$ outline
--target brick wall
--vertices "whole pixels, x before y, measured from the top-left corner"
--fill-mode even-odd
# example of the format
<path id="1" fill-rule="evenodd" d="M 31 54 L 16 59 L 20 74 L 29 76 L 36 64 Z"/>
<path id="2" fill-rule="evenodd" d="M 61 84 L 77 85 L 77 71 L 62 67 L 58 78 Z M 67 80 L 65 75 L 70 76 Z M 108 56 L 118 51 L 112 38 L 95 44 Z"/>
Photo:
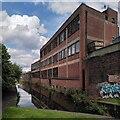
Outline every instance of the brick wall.
<path id="1" fill-rule="evenodd" d="M 79 63 L 76 63 L 68 65 L 68 78 L 79 78 Z"/>
<path id="2" fill-rule="evenodd" d="M 88 82 L 86 87 L 88 91 L 91 95 L 95 95 L 95 96 L 99 94 L 96 88 L 98 83 L 104 82 L 108 82 L 108 75 L 120 75 L 120 51 L 116 51 L 116 52 L 111 53 L 101 56 L 94 57 L 90 59 L 87 61 L 89 74 L 88 81 L 86 82 Z"/>
<path id="3" fill-rule="evenodd" d="M 57 75 L 61 78 L 66 78 L 67 74 L 67 66 L 66 65 L 64 66 L 59 67 L 59 72 L 58 70 L 59 75 Z"/>
<path id="4" fill-rule="evenodd" d="M 34 83 L 39 83 L 40 81 L 40 79 L 38 78 L 32 78 L 31 82 Z"/>
<path id="5" fill-rule="evenodd" d="M 65 90 L 66 87 L 66 89 L 69 88 L 79 89 L 80 87 L 80 81 L 78 80 L 52 80 L 52 85 L 57 86 L 58 86 L 58 90 L 63 90 L 61 91 Z"/>
<path id="6" fill-rule="evenodd" d="M 88 21 L 87 26 L 87 30 L 88 28 L 87 32 L 88 34 L 86 35 L 90 36 L 95 37 L 95 38 L 104 40 L 104 20 L 99 18 L 97 17 L 99 16 L 96 16 L 93 14 L 88 13 L 87 16 L 87 23 Z"/>

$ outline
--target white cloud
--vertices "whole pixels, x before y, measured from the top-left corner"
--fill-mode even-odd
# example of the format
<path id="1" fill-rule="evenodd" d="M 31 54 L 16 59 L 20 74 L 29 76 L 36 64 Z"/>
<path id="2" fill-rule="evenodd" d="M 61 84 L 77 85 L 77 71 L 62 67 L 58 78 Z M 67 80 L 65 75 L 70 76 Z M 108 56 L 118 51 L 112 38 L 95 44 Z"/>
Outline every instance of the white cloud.
<path id="1" fill-rule="evenodd" d="M 32 54 L 28 51 L 15 49 L 13 48 L 9 48 L 8 50 L 9 54 L 13 57 L 11 57 L 11 61 L 16 63 L 22 66 L 22 67 L 26 66 L 30 66 L 30 65 L 34 58 L 34 56 L 32 56 Z"/>
<path id="2" fill-rule="evenodd" d="M 76 1 L 78 0 L 74 0 L 74 4 L 73 2 L 68 2 L 68 0 L 58 0 L 57 2 L 54 0 L 52 1 L 54 2 L 49 2 L 48 5 L 49 9 L 50 9 L 54 12 L 58 14 L 66 14 L 71 13 L 79 6 L 79 2 Z"/>
<path id="3" fill-rule="evenodd" d="M 40 3 L 47 4 L 48 8 L 52 10 L 54 13 L 63 15 L 66 14 L 71 13 L 82 3 L 84 3 L 96 9 L 101 11 L 104 10 L 104 5 L 106 5 L 106 7 L 110 7 L 113 8 L 113 9 L 118 11 L 118 4 L 119 0 L 113 0 L 115 1 L 111 0 L 107 1 L 109 0 L 83 0 L 85 1 L 81 0 L 51 0 L 48 2 L 45 0 L 39 1 L 41 0 L 37 0 L 33 2 L 35 3 L 33 4 L 38 5 Z"/>
<path id="4" fill-rule="evenodd" d="M 42 34 L 47 33 L 47 31 L 44 27 L 44 23 L 43 25 L 42 23 L 38 30 L 38 32 Z"/>
<path id="5" fill-rule="evenodd" d="M 44 37 L 43 34 L 47 32 L 47 31 L 44 26 L 45 25 L 40 23 L 40 19 L 36 16 L 32 16 L 22 15 L 24 16 L 19 15 L 15 15 L 9 16 L 6 11 L 0 11 L 0 31 L 2 31 L 2 33 L 0 33 L 0 41 L 4 43 L 8 48 L 9 46 L 9 50 L 8 50 L 11 56 L 11 61 L 16 63 L 20 65 L 23 69 L 24 71 L 24 68 L 29 68 L 31 64 L 35 60 L 39 59 L 39 55 L 38 52 L 43 45 L 48 41 L 48 38 Z"/>
<path id="6" fill-rule="evenodd" d="M 8 51 L 11 56 L 12 56 L 11 59 L 12 62 L 17 64 L 21 66 L 23 69 L 23 71 L 29 71 L 30 69 L 31 64 L 36 61 L 39 60 L 40 56 L 39 57 L 40 53 L 39 55 L 39 50 L 33 50 L 29 51 L 25 50 L 21 50 L 12 48 L 8 48 Z"/>

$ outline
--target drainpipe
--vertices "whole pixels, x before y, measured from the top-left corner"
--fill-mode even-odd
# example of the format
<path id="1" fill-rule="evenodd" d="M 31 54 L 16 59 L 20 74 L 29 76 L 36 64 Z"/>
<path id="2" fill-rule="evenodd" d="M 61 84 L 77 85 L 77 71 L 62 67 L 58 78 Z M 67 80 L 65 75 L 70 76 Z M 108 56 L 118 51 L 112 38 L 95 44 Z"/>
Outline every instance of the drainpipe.
<path id="1" fill-rule="evenodd" d="M 88 12 L 86 10 L 85 12 L 85 47 L 84 51 L 85 49 L 85 54 L 83 60 L 83 64 L 82 77 L 82 81 L 83 79 L 82 84 L 82 91 L 84 92 L 86 88 L 86 84 L 85 86 L 86 82 L 86 74 L 85 76 L 86 72 L 86 64 L 85 57 L 86 57 L 88 53 L 87 52 L 87 16 Z"/>

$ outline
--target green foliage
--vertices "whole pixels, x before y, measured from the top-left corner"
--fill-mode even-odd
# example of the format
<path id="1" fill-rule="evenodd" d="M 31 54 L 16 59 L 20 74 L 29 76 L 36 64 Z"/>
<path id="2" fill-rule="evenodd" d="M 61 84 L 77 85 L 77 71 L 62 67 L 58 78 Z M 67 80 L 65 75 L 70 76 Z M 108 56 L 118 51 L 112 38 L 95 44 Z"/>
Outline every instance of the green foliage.
<path id="1" fill-rule="evenodd" d="M 73 97 L 71 96 L 75 94 L 75 90 L 71 88 L 70 88 L 66 90 L 64 94 L 69 97 Z"/>
<path id="2" fill-rule="evenodd" d="M 13 77 L 18 81 L 19 81 L 22 71 L 20 67 L 16 64 L 15 63 L 11 65 L 11 72 L 12 70 L 11 76 Z"/>
<path id="3" fill-rule="evenodd" d="M 46 86 L 42 86 L 42 89 L 46 90 L 50 89 Z"/>
<path id="4" fill-rule="evenodd" d="M 74 102 L 75 100 L 76 106 L 77 111 L 82 112 L 98 114 L 106 115 L 107 113 L 106 108 L 104 107 L 99 106 L 97 103 L 91 101 L 93 100 L 88 96 L 87 92 L 83 92 L 81 89 L 76 91 L 74 89 L 70 88 L 69 90 L 68 88 L 64 94 L 67 96 L 72 98 L 73 100 Z"/>
<path id="5" fill-rule="evenodd" d="M 118 98 L 109 98 L 105 99 L 101 98 L 97 100 L 100 102 L 107 103 L 109 103 L 120 104 L 120 99 Z"/>
<path id="6" fill-rule="evenodd" d="M 34 84 L 36 88 L 40 87 L 40 84 L 36 82 L 35 84 Z"/>
<path id="7" fill-rule="evenodd" d="M 76 94 L 72 95 L 73 100 L 74 99 L 77 106 L 77 109 L 81 112 L 91 113 L 94 114 L 92 113 L 96 114 L 107 115 L 107 113 L 106 109 L 98 105 L 97 103 L 93 102 L 92 101 L 90 97 L 85 93 L 83 94 Z"/>
<path id="8" fill-rule="evenodd" d="M 10 60 L 10 56 L 8 52 L 7 53 L 7 48 L 4 46 L 6 45 L 0 44 L 0 51 L 2 51 L 1 54 L 2 60 L 1 64 L 2 62 L 2 87 L 3 91 L 6 90 L 8 90 L 15 86 L 15 81 L 19 80 L 21 75 L 21 69 L 18 65 L 14 64 L 12 64 Z"/>

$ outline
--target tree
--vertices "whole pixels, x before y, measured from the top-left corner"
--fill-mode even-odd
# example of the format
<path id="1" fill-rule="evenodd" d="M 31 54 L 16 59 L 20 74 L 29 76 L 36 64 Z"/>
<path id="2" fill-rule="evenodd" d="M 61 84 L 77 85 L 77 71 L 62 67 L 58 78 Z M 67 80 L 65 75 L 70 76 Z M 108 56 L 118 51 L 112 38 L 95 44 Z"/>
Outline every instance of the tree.
<path id="1" fill-rule="evenodd" d="M 18 65 L 14 64 L 12 64 L 10 60 L 10 56 L 8 52 L 7 53 L 7 48 L 4 46 L 6 45 L 0 44 L 0 51 L 2 51 L 1 54 L 2 52 L 1 58 L 2 56 L 2 87 L 3 91 L 6 90 L 8 90 L 15 86 L 15 80 L 19 80 L 21 75 L 21 69 Z"/>
<path id="2" fill-rule="evenodd" d="M 13 78 L 14 76 L 15 80 L 19 81 L 19 80 L 21 76 L 21 72 L 22 74 L 21 70 L 22 71 L 20 67 L 21 66 L 19 66 L 15 63 L 11 65 L 11 74 Z"/>

